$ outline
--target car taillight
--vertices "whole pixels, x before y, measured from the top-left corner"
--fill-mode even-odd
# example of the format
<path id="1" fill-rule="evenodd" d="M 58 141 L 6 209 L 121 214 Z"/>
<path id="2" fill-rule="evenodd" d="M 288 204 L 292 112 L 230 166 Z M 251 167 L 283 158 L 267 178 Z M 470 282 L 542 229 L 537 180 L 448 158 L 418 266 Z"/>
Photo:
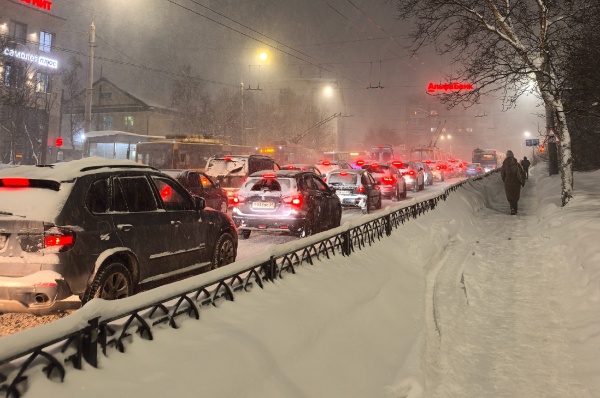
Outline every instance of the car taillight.
<path id="1" fill-rule="evenodd" d="M 340 172 L 339 175 L 342 176 L 347 176 L 348 174 L 348 172 Z"/>
<path id="2" fill-rule="evenodd" d="M 331 165 L 330 161 L 323 161 L 322 164 L 323 165 L 327 166 Z"/>
<path id="3" fill-rule="evenodd" d="M 55 252 L 55 251 L 62 252 L 69 250 L 74 245 L 75 241 L 75 235 L 74 231 L 62 228 L 56 227 L 47 228 L 44 232 L 44 247 Z"/>
<path id="4" fill-rule="evenodd" d="M 358 193 L 363 193 L 365 192 L 365 188 L 362 186 L 361 186 L 357 188 Z"/>
<path id="5" fill-rule="evenodd" d="M 383 183 L 386 184 L 390 185 L 394 184 L 394 178 L 392 177 L 383 177 L 382 180 Z"/>
<path id="6" fill-rule="evenodd" d="M 412 170 L 404 172 L 403 171 L 403 175 L 407 175 L 414 176 L 415 174 L 416 173 Z"/>
<path id="7" fill-rule="evenodd" d="M 61 246 L 72 245 L 74 242 L 74 237 L 71 235 L 62 235 L 58 236 L 45 236 L 45 245 L 46 247 L 57 246 Z"/>
<path id="8" fill-rule="evenodd" d="M 276 175 L 271 173 L 269 174 L 263 174 L 262 177 L 264 179 L 276 179 Z"/>
<path id="9" fill-rule="evenodd" d="M 324 182 L 327 182 L 327 177 L 326 176 L 322 176 L 324 177 L 322 178 Z"/>
<path id="10" fill-rule="evenodd" d="M 392 165 L 398 168 L 402 168 L 400 167 L 404 164 L 400 161 L 394 161 L 393 160 Z"/>
<path id="11" fill-rule="evenodd" d="M 162 190 L 161 188 L 160 194 L 161 198 L 163 198 L 164 199 L 169 197 L 172 193 L 172 189 L 170 186 L 166 185 Z"/>
<path id="12" fill-rule="evenodd" d="M 363 166 L 365 163 L 365 161 L 363 160 L 357 160 L 355 163 L 359 166 Z"/>
<path id="13" fill-rule="evenodd" d="M 287 196 L 282 198 L 283 203 L 299 207 L 300 206 L 302 205 L 303 201 L 303 197 L 298 195 L 293 195 L 295 196 Z"/>
<path id="14" fill-rule="evenodd" d="M 477 171 L 481 171 L 483 169 L 481 167 L 477 167 L 476 169 Z"/>
<path id="15" fill-rule="evenodd" d="M 232 203 L 235 204 L 239 204 L 244 202 L 246 198 L 242 195 L 234 195 L 232 199 Z"/>

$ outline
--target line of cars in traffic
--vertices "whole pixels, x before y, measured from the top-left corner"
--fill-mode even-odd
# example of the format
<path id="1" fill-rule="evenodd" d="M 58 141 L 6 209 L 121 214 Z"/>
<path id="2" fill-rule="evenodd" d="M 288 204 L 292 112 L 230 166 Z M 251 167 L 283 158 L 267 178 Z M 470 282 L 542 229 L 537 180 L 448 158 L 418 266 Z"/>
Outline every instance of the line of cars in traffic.
<path id="1" fill-rule="evenodd" d="M 238 239 L 248 239 L 253 231 L 285 232 L 302 237 L 340 226 L 343 209 L 356 208 L 365 213 L 382 208 L 382 198 L 397 200 L 406 198 L 408 190 L 418 191 L 433 183 L 435 175 L 428 165 L 410 161 L 384 164 L 323 161 L 315 165 L 293 164 L 280 166 L 267 156 L 258 155 L 212 156 L 204 170 L 159 170 L 139 163 L 99 158 L 88 158 L 49 165 L 23 166 L 0 169 L 0 312 L 21 312 L 43 315 L 75 309 L 94 298 L 113 299 L 128 297 L 140 291 L 223 266 L 236 261 Z"/>

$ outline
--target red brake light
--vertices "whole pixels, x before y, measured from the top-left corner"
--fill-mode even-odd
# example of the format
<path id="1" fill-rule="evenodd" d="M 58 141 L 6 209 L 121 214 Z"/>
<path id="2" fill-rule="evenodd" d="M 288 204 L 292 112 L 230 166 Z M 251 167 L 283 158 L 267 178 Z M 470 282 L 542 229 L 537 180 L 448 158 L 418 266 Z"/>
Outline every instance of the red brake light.
<path id="1" fill-rule="evenodd" d="M 161 198 L 165 198 L 169 197 L 172 193 L 172 189 L 170 186 L 166 185 L 160 192 L 160 194 Z"/>
<path id="2" fill-rule="evenodd" d="M 382 180 L 383 183 L 390 185 L 394 184 L 394 178 L 392 177 L 383 177 Z"/>
<path id="3" fill-rule="evenodd" d="M 0 180 L 2 182 L 2 186 L 9 187 L 29 187 L 30 183 L 29 179 L 25 178 L 4 178 Z"/>
<path id="4" fill-rule="evenodd" d="M 408 171 L 407 171 L 403 173 L 403 175 L 407 175 L 414 176 L 415 174 L 416 173 L 412 170 Z"/>
<path id="5" fill-rule="evenodd" d="M 303 199 L 303 197 L 301 196 L 286 196 L 288 197 L 283 197 L 282 200 L 284 203 L 293 205 L 298 207 L 302 205 Z"/>
<path id="6" fill-rule="evenodd" d="M 359 186 L 361 187 L 357 187 L 359 188 L 357 189 L 359 193 L 363 193 L 365 192 L 365 188 L 363 186 Z"/>
<path id="7" fill-rule="evenodd" d="M 326 166 L 327 166 L 331 165 L 330 161 L 329 161 L 326 160 L 321 163 Z"/>
<path id="8" fill-rule="evenodd" d="M 276 177 L 276 175 L 274 174 L 263 174 L 262 177 L 264 179 L 275 179 Z"/>
<path id="9" fill-rule="evenodd" d="M 431 160 L 427 159 L 425 162 L 425 163 L 430 164 L 431 162 Z"/>
<path id="10" fill-rule="evenodd" d="M 45 245 L 46 247 L 55 246 L 62 246 L 71 245 L 75 242 L 72 235 L 59 235 L 57 236 L 46 236 L 45 239 Z"/>
<path id="11" fill-rule="evenodd" d="M 365 163 L 365 161 L 363 160 L 357 160 L 356 163 L 358 166 L 363 166 Z"/>
<path id="12" fill-rule="evenodd" d="M 340 172 L 339 175 L 342 176 L 347 176 L 348 174 L 348 172 L 342 171 L 344 172 Z"/>
<path id="13" fill-rule="evenodd" d="M 480 171 L 483 169 L 481 167 L 476 167 L 478 168 L 475 170 Z"/>
<path id="14" fill-rule="evenodd" d="M 223 158 L 225 159 L 223 160 L 227 161 L 231 161 L 232 160 L 231 157 L 227 156 Z"/>
<path id="15" fill-rule="evenodd" d="M 377 164 L 372 164 L 371 163 L 370 168 L 377 168 L 380 166 Z"/>
<path id="16" fill-rule="evenodd" d="M 392 165 L 398 168 L 402 168 L 400 167 L 404 164 L 400 161 L 394 161 L 393 160 Z"/>
<path id="17" fill-rule="evenodd" d="M 232 199 L 233 204 L 237 204 L 242 203 L 245 201 L 245 197 L 242 195 L 235 195 Z"/>
<path id="18" fill-rule="evenodd" d="M 289 165 L 286 167 L 290 170 L 293 170 L 294 168 L 294 166 L 293 165 Z"/>
<path id="19" fill-rule="evenodd" d="M 378 148 L 379 149 L 383 148 L 383 146 L 379 145 Z"/>

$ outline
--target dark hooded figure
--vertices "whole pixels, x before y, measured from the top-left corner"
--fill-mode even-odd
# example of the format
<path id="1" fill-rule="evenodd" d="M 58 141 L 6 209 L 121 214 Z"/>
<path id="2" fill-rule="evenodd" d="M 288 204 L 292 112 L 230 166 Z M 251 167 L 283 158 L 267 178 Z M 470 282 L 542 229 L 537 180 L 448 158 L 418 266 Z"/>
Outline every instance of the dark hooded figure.
<path id="1" fill-rule="evenodd" d="M 504 183 L 506 196 L 510 206 L 511 215 L 517 214 L 518 208 L 518 201 L 520 198 L 520 189 L 525 183 L 525 174 L 519 162 L 516 160 L 512 151 L 508 150 L 506 154 L 506 158 L 503 163 L 501 169 L 501 177 Z"/>
<path id="2" fill-rule="evenodd" d="M 527 180 L 528 178 L 528 172 L 531 162 L 527 159 L 526 155 L 520 163 L 525 173 L 525 176 Z"/>

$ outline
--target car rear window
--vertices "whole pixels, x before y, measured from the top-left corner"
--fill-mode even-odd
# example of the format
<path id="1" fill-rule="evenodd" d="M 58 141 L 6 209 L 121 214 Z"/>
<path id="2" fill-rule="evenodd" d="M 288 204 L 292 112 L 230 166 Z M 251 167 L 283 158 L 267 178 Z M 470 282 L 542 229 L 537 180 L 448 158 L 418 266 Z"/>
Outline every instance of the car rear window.
<path id="1" fill-rule="evenodd" d="M 23 219 L 53 222 L 55 218 L 61 211 L 73 187 L 73 182 L 61 182 L 58 190 L 46 188 L 28 187 L 0 187 L 0 216 L 17 216 Z"/>
<path id="2" fill-rule="evenodd" d="M 357 174 L 351 173 L 334 173 L 329 176 L 328 180 L 328 184 L 341 184 L 356 185 L 357 183 Z"/>
<path id="3" fill-rule="evenodd" d="M 258 191 L 263 192 L 265 191 L 270 192 L 289 192 L 292 188 L 291 180 L 287 178 L 254 178 L 248 180 L 243 187 L 244 190 L 254 192 Z"/>
<path id="4" fill-rule="evenodd" d="M 240 158 L 230 157 L 232 158 L 210 159 L 206 166 L 205 171 L 207 175 L 214 176 L 243 176 L 247 175 L 249 171 L 247 164 L 247 158 Z"/>

